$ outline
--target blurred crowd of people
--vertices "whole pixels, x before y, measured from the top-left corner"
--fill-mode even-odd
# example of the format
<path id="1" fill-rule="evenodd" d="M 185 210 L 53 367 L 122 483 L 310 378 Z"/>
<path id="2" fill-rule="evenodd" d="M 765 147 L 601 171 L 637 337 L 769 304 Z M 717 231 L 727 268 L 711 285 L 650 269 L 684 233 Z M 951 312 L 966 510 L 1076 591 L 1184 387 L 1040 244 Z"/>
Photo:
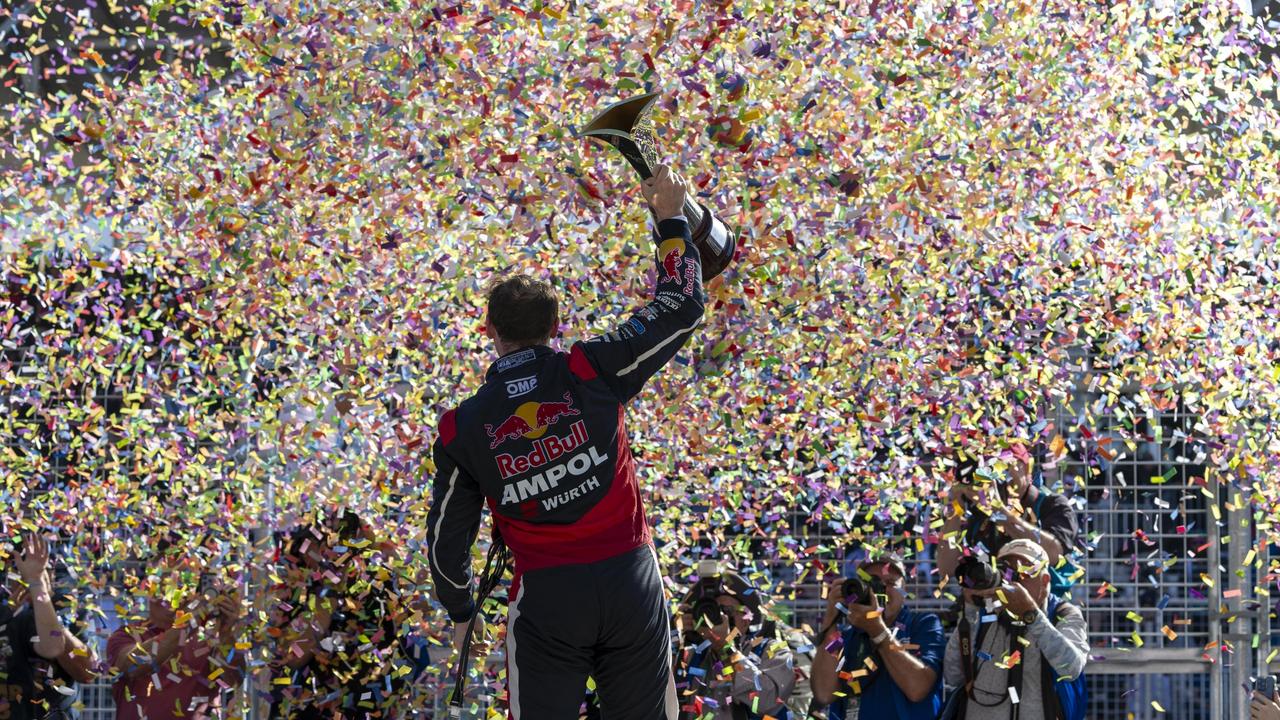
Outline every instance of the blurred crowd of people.
<path id="1" fill-rule="evenodd" d="M 886 548 L 859 553 L 822 588 L 825 606 L 818 628 L 785 624 L 765 591 L 732 567 L 732 559 L 708 553 L 683 597 L 673 599 L 672 650 L 682 720 L 891 717 L 918 720 L 973 718 L 1084 718 L 1084 675 L 1089 649 L 1084 613 L 1069 598 L 1079 537 L 1072 505 L 1034 481 L 1027 462 L 1005 478 L 963 461 L 941 512 L 934 571 L 957 582 L 953 612 L 936 614 L 914 606 L 904 587 L 921 569 L 909 554 Z M 83 618 L 72 617 L 54 579 L 55 534 L 3 530 L 5 581 L 0 597 L 0 720 L 52 720 L 78 717 L 78 684 L 109 683 L 117 720 L 154 720 L 235 717 L 256 702 L 259 718 L 302 720 L 431 717 L 431 704 L 410 700 L 437 693 L 453 661 L 447 638 L 429 636 L 430 597 L 416 591 L 426 577 L 406 577 L 396 544 L 379 538 L 359 516 L 340 510 L 272 536 L 273 563 L 231 577 L 199 562 L 201 541 L 164 540 L 124 578 L 126 596 L 138 603 L 138 613 L 118 606 L 116 626 L 96 643 Z M 1253 695 L 1252 720 L 1280 720 L 1276 696 Z M 492 666 L 472 676 L 493 683 L 487 699 L 502 705 L 499 673 Z M 601 716 L 588 681 L 581 713 L 587 719 Z M 247 593 L 252 571 L 261 593 Z"/>
<path id="2" fill-rule="evenodd" d="M 273 563 L 228 574 L 207 563 L 215 542 L 170 535 L 124 577 L 125 594 L 138 608 L 116 607 L 116 625 L 97 643 L 60 602 L 51 570 L 56 535 L 5 530 L 7 583 L 0 609 L 0 719 L 29 720 L 76 717 L 78 684 L 108 682 L 119 720 L 227 717 L 256 702 L 261 717 L 303 720 L 427 716 L 427 705 L 406 700 L 425 689 L 420 680 L 448 675 L 449 644 L 426 634 L 431 611 L 430 597 L 416 591 L 426 577 L 406 577 L 396 544 L 376 537 L 369 524 L 351 512 L 337 511 L 272 536 Z M 1069 504 L 1020 473 L 996 481 L 962 462 L 938 545 L 938 571 L 960 579 L 961 591 L 954 618 L 913 610 L 903 584 L 917 569 L 900 554 L 866 555 L 824 588 L 826 607 L 820 627 L 792 627 L 778 620 L 770 598 L 720 556 L 706 559 L 672 617 L 673 657 L 682 714 L 689 718 L 850 718 L 880 712 L 896 717 L 935 718 L 942 710 L 944 680 L 987 718 L 1008 702 L 1011 673 L 1021 686 L 1021 706 L 1040 705 L 1055 684 L 1080 678 L 1088 651 L 1082 613 L 1054 592 L 1076 544 L 1075 520 Z M 255 697 L 242 698 L 245 677 L 254 678 Z M 1025 659 L 1018 666 L 1002 662 L 1013 648 Z M 587 687 L 582 713 L 596 713 Z M 962 652 L 961 633 L 971 634 L 971 652 Z"/>
<path id="3" fill-rule="evenodd" d="M 677 679 L 683 719 L 711 717 L 720 720 L 815 717 L 830 720 L 889 717 L 907 720 L 1037 718 L 1083 719 L 1086 700 L 1084 674 L 1089 648 L 1083 611 L 1068 600 L 1078 531 L 1071 505 L 1033 478 L 1031 458 L 1020 458 L 1008 473 L 996 473 L 969 460 L 956 461 L 949 495 L 944 499 L 936 559 L 942 578 L 955 578 L 959 591 L 952 611 L 941 615 L 913 607 L 904 584 L 919 568 L 891 547 L 857 554 L 847 570 L 824 586 L 825 610 L 819 628 L 808 638 L 778 624 L 761 611 L 768 600 L 742 576 L 712 560 L 699 567 L 699 580 L 680 606 L 676 622 L 681 631 Z"/>
<path id="4" fill-rule="evenodd" d="M 87 611 L 54 587 L 56 535 L 0 527 L 0 563 L 8 579 L 0 599 L 0 720 L 60 720 L 80 717 L 83 684 L 109 685 L 116 720 L 148 720 L 241 717 L 256 707 L 257 716 L 278 719 L 389 718 L 407 715 L 410 693 L 434 695 L 436 686 L 416 683 L 449 652 L 422 632 L 431 601 L 404 587 L 419 580 L 396 573 L 404 564 L 391 561 L 398 548 L 374 537 L 368 525 L 352 512 L 336 512 L 271 537 L 273 560 L 264 567 L 227 570 L 201 561 L 203 542 L 155 531 L 161 537 L 147 557 L 124 561 L 123 593 L 112 592 Z M 71 590 L 70 577 L 59 583 Z"/>

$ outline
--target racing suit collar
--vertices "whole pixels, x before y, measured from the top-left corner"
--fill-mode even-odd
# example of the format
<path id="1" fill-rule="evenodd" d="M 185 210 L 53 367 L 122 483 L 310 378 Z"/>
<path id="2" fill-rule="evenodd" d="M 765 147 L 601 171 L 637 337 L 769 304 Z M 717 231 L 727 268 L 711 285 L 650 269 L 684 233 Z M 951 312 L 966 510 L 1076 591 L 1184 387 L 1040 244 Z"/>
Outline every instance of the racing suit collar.
<path id="1" fill-rule="evenodd" d="M 504 373 L 527 365 L 538 359 L 554 354 L 556 352 L 548 346 L 542 345 L 533 345 L 514 350 L 502 356 L 491 365 L 485 376 L 486 381 L 492 380 Z"/>

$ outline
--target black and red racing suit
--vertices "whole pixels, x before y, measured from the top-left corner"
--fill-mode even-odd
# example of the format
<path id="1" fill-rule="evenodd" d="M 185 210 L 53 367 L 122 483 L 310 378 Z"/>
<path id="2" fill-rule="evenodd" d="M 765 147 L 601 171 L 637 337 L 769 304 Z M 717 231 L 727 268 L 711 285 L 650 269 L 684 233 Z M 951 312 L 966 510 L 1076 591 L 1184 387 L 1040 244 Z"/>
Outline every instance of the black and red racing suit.
<path id="1" fill-rule="evenodd" d="M 473 614 L 471 552 L 480 524 L 482 504 L 487 502 L 501 536 L 513 553 L 515 571 L 509 611 L 508 646 L 509 696 L 513 718 L 575 718 L 588 674 L 595 678 L 606 718 L 674 717 L 674 688 L 670 678 L 667 610 L 625 425 L 625 406 L 678 351 L 702 322 L 704 307 L 700 260 L 685 221 L 680 217 L 658 223 L 657 281 L 654 299 L 609 334 L 574 344 L 567 354 L 539 345 L 505 354 L 490 367 L 484 384 L 473 396 L 441 416 L 433 449 L 437 471 L 428 521 L 429 560 L 436 595 L 455 623 L 467 622 Z"/>

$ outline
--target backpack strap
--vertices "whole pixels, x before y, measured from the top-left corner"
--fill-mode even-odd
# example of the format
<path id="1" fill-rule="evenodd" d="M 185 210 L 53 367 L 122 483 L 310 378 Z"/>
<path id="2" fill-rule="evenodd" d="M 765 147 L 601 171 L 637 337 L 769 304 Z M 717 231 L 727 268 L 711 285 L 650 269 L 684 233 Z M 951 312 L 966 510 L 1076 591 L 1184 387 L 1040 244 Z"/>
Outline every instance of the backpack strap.
<path id="1" fill-rule="evenodd" d="M 1045 720 L 1066 720 L 1063 706 L 1057 692 L 1057 676 L 1042 652 L 1041 657 L 1041 681 Z M 1051 624 L 1056 626 L 1061 618 L 1064 608 L 1070 606 L 1069 602 L 1050 595 L 1048 613 Z"/>
<path id="2" fill-rule="evenodd" d="M 1019 702 L 1010 704 L 1010 720 L 1018 720 L 1020 713 L 1021 704 L 1024 700 L 1023 685 L 1023 672 L 1025 664 L 1025 657 L 1007 671 L 1007 676 L 1010 688 L 1016 688 Z M 1024 646 L 1021 640 L 1025 633 L 1025 629 L 1010 627 L 1008 635 L 1009 641 L 1007 655 Z"/>
<path id="3" fill-rule="evenodd" d="M 1041 661 L 1041 681 L 1043 701 L 1043 710 L 1046 720 L 1066 720 L 1060 697 L 1057 692 L 1057 679 L 1054 671 L 1042 654 Z"/>
<path id="4" fill-rule="evenodd" d="M 974 660 L 975 648 L 981 649 L 987 633 L 996 622 L 981 623 L 978 631 L 976 640 L 972 639 L 972 626 L 962 605 L 959 626 L 959 633 L 960 649 L 965 680 L 965 685 L 964 689 L 966 701 L 972 697 L 972 692 L 976 671 Z"/>

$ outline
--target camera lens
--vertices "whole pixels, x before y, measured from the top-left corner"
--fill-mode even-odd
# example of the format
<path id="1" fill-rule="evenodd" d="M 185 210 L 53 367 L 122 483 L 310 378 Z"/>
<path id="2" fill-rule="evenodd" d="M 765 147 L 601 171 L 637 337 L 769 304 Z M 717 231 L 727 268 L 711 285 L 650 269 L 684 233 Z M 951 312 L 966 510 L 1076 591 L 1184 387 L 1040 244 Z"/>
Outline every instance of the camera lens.
<path id="1" fill-rule="evenodd" d="M 880 578 L 873 576 L 870 580 L 866 580 L 859 576 L 855 576 L 842 581 L 842 596 L 846 603 L 854 603 L 864 605 L 869 605 L 873 604 L 872 596 L 885 594 L 885 588 Z"/>
<path id="2" fill-rule="evenodd" d="M 696 623 L 704 623 L 708 626 L 715 626 L 721 624 L 724 619 L 722 608 L 715 598 L 702 598 L 695 603 L 692 608 L 692 613 Z"/>
<path id="3" fill-rule="evenodd" d="M 1000 585 L 999 576 L 994 568 L 989 564 L 974 556 L 967 556 L 961 560 L 956 569 L 957 580 L 962 588 L 973 590 L 990 590 Z"/>

